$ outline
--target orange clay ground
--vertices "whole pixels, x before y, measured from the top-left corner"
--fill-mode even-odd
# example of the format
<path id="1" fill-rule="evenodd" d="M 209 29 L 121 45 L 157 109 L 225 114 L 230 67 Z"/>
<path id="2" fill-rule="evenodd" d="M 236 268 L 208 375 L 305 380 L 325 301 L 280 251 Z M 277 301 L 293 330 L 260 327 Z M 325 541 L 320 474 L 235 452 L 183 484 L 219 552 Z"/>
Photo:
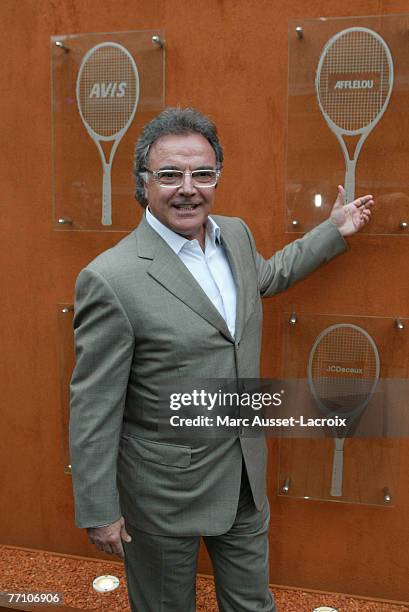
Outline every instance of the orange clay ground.
<path id="1" fill-rule="evenodd" d="M 25 592 L 29 591 L 56 592 L 63 594 L 64 606 L 81 610 L 103 610 L 107 612 L 129 611 L 123 567 L 122 563 L 115 561 L 111 562 L 63 556 L 51 553 L 4 546 L 0 546 L 0 591 Z M 312 612 L 317 606 L 332 606 L 340 612 L 409 612 L 409 604 L 404 604 L 357 598 L 346 595 L 339 595 L 292 589 L 273 587 L 272 588 L 276 600 L 277 612 Z M 197 612 L 217 612 L 213 581 L 210 577 L 199 576 L 197 580 Z M 97 576 L 108 574 L 120 577 L 120 586 L 111 593 L 99 594 L 93 590 L 92 581 Z M 54 606 L 47 608 L 51 611 Z"/>

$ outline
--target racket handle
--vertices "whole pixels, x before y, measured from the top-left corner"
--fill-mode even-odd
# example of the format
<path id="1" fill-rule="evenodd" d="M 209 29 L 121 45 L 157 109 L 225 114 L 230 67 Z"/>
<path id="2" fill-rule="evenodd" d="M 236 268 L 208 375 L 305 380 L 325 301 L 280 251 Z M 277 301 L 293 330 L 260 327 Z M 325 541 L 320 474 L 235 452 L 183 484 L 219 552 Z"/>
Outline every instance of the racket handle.
<path id="1" fill-rule="evenodd" d="M 356 159 L 352 160 L 347 160 L 346 168 L 345 181 L 346 203 L 347 204 L 351 202 L 355 199 L 355 175 Z"/>
<path id="2" fill-rule="evenodd" d="M 343 456 L 344 438 L 334 438 L 335 445 L 333 458 L 332 477 L 330 495 L 334 497 L 338 497 L 342 496 L 343 472 Z"/>
<path id="3" fill-rule="evenodd" d="M 102 202 L 102 219 L 101 221 L 102 225 L 112 225 L 112 220 L 111 213 L 112 215 L 111 194 L 111 164 L 104 164 L 103 179 Z"/>

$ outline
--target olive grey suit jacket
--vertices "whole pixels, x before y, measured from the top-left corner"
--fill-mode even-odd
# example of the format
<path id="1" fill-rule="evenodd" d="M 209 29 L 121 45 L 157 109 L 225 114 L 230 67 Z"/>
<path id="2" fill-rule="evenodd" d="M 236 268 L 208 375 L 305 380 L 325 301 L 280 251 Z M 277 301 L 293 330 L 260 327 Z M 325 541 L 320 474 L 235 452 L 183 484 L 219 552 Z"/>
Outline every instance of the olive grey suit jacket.
<path id="1" fill-rule="evenodd" d="M 257 253 L 251 233 L 241 219 L 215 216 L 237 288 L 236 337 L 231 336 L 225 322 L 183 263 L 144 218 L 136 230 L 91 262 L 80 274 L 77 281 L 74 323 L 77 361 L 71 384 L 71 409 L 70 442 L 77 526 L 86 527 L 113 522 L 123 514 L 127 522 L 147 532 L 165 535 L 215 535 L 226 532 L 234 521 L 239 493 L 242 458 L 245 462 L 256 507 L 260 509 L 265 501 L 266 444 L 263 438 L 234 437 L 204 441 L 168 442 L 158 427 L 158 387 L 170 377 L 197 378 L 258 378 L 262 320 L 261 297 L 268 297 L 284 290 L 323 263 L 345 250 L 345 242 L 334 225 L 328 220 L 266 261 Z"/>

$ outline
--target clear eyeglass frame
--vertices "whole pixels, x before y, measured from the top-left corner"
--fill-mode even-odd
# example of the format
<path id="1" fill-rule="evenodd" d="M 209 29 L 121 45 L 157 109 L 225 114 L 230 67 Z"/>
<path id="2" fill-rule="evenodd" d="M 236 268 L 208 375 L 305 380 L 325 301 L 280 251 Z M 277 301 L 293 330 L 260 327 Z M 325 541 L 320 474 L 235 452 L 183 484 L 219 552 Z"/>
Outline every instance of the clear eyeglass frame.
<path id="1" fill-rule="evenodd" d="M 215 187 L 221 174 L 221 169 L 199 169 L 191 171 L 186 171 L 171 169 L 164 169 L 157 171 L 147 169 L 139 174 L 147 183 L 149 174 L 153 180 L 159 183 L 161 187 L 170 188 L 177 188 L 181 187 L 185 176 L 190 176 L 192 180 L 193 185 L 198 188 L 208 188 Z M 202 182 L 208 180 L 211 182 Z M 201 176 L 202 181 L 200 179 Z"/>

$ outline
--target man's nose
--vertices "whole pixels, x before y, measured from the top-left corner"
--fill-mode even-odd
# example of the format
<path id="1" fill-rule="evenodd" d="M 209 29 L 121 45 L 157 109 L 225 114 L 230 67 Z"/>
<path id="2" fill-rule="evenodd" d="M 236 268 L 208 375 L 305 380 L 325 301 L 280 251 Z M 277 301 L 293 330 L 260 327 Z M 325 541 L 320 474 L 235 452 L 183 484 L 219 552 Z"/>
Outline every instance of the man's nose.
<path id="1" fill-rule="evenodd" d="M 190 194 L 195 192 L 196 190 L 192 177 L 190 173 L 185 172 L 182 179 L 182 183 L 180 187 L 179 186 L 179 191 L 184 194 Z"/>

